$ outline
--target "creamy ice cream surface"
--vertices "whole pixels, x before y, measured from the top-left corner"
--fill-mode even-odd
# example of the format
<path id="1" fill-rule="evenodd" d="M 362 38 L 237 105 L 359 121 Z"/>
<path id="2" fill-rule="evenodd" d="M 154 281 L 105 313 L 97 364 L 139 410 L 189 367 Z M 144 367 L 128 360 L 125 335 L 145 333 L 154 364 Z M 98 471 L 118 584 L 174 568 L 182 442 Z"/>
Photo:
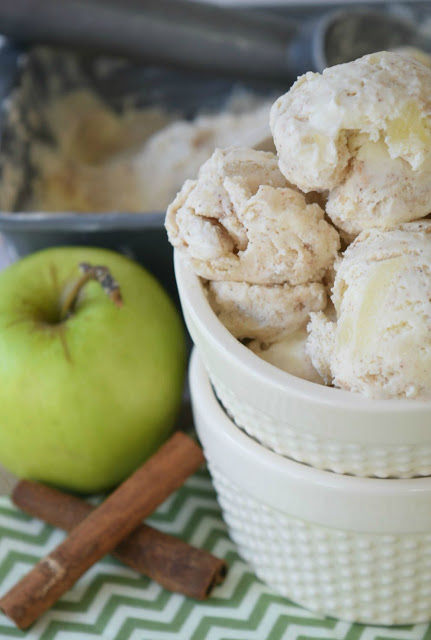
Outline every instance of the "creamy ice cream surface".
<path id="1" fill-rule="evenodd" d="M 233 335 L 240 339 L 255 339 L 268 343 L 284 338 L 297 330 L 307 322 L 310 312 L 325 309 L 327 298 L 325 288 L 322 283 L 315 283 L 293 286 L 287 284 L 265 285 L 249 284 L 245 282 L 219 281 L 209 281 L 207 287 L 207 295 L 212 308 L 220 320 Z"/>
<path id="2" fill-rule="evenodd" d="M 171 117 L 159 108 L 151 107 L 140 110 L 129 110 L 119 115 L 111 109 L 92 91 L 83 89 L 73 91 L 43 106 L 42 113 L 47 131 L 47 139 L 29 140 L 29 152 L 34 176 L 31 191 L 31 197 L 26 206 L 29 211 L 103 212 L 110 211 L 136 212 L 145 210 L 145 197 L 135 165 L 135 155 L 152 135 L 170 122 Z"/>
<path id="3" fill-rule="evenodd" d="M 431 68 L 431 55 L 422 49 L 416 47 L 408 46 L 401 46 L 393 49 L 394 52 L 402 54 L 410 57 L 424 65 Z"/>
<path id="4" fill-rule="evenodd" d="M 322 74 L 308 73 L 298 79 L 289 92 L 276 101 L 271 110 L 271 127 L 279 159 L 280 169 L 287 179 L 305 192 L 316 191 L 329 192 L 327 213 L 348 238 L 352 238 L 362 230 L 369 227 L 390 228 L 404 222 L 420 218 L 431 212 L 431 70 L 411 57 L 397 53 L 382 52 L 365 56 L 353 62 L 328 68 Z"/>
<path id="5" fill-rule="evenodd" d="M 324 218 L 324 212 L 318 204 L 308 204 L 304 195 L 289 185 L 278 169 L 276 156 L 272 153 L 245 148 L 230 148 L 216 151 L 201 168 L 197 180 L 186 182 L 167 212 L 166 225 L 170 241 L 187 259 L 196 273 L 209 280 L 224 280 L 266 285 L 287 283 L 291 286 L 320 281 L 333 263 L 340 245 L 338 233 Z"/>
<path id="6" fill-rule="evenodd" d="M 323 380 L 313 365 L 309 356 L 306 350 L 306 345 L 308 334 L 305 327 L 301 327 L 286 337 L 273 342 L 269 345 L 256 340 L 248 344 L 248 348 L 261 358 L 276 367 L 294 376 L 319 384 L 323 384 Z"/>
<path id="7" fill-rule="evenodd" d="M 233 93 L 221 112 L 196 115 L 195 120 L 186 121 L 160 107 L 129 109 L 117 114 L 92 91 L 83 89 L 72 91 L 45 105 L 42 112 L 49 134 L 49 141 L 44 139 L 31 140 L 30 154 L 34 175 L 31 201 L 26 204 L 28 210 L 90 212 L 155 212 L 165 210 L 187 178 L 195 178 L 201 164 L 210 157 L 215 148 L 235 144 L 274 150 L 269 124 L 270 100 L 247 93 Z M 3 203 L 7 209 L 7 200 L 2 196 Z"/>
<path id="8" fill-rule="evenodd" d="M 134 166 L 140 178 L 141 189 L 145 194 L 145 209 L 154 211 L 165 209 L 173 199 L 185 180 L 196 177 L 200 167 L 211 155 L 215 148 L 223 148 L 235 145 L 274 151 L 274 147 L 269 127 L 269 115 L 270 105 L 265 102 L 247 112 L 234 113 L 226 111 L 213 115 L 202 115 L 191 121 L 177 121 L 168 125 L 152 136 L 134 160 Z"/>
<path id="9" fill-rule="evenodd" d="M 420 169 L 415 170 L 402 158 L 391 159 L 384 141 L 380 140 L 376 142 L 366 141 L 358 149 L 357 154 L 351 161 L 348 173 L 343 181 L 329 193 L 326 208 L 326 212 L 331 219 L 342 231 L 343 237 L 348 241 L 354 239 L 362 230 L 370 228 L 390 228 L 426 215 L 431 211 L 431 159 L 424 162 Z"/>
<path id="10" fill-rule="evenodd" d="M 362 232 L 348 248 L 337 270 L 332 298 L 337 317 L 333 322 L 323 313 L 311 314 L 307 350 L 314 365 L 327 383 L 375 398 L 431 398 L 431 220 L 405 224 L 396 229 L 384 231 L 374 229 Z"/>

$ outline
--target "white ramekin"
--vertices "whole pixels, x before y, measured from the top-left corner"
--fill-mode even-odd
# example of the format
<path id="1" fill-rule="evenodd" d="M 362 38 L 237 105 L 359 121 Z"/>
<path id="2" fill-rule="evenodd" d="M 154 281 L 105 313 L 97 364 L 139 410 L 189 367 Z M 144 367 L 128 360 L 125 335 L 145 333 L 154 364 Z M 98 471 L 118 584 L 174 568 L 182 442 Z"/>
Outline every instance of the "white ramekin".
<path id="1" fill-rule="evenodd" d="M 417 400 L 373 400 L 357 394 L 305 381 L 280 370 L 259 358 L 231 335 L 214 314 L 208 302 L 200 281 L 176 251 L 175 260 L 175 273 L 183 311 L 188 329 L 207 370 L 218 397 L 236 424 L 273 451 L 321 469 L 360 476 L 408 478 L 418 476 L 431 476 L 431 403 Z"/>
<path id="2" fill-rule="evenodd" d="M 249 562 L 258 576 L 277 592 L 314 611 L 346 620 L 372 624 L 395 625 L 431 621 L 431 478 L 401 479 L 381 479 L 346 476 L 316 469 L 281 456 L 262 446 L 235 426 L 223 410 L 212 389 L 204 367 L 195 350 L 190 365 L 190 386 L 196 430 L 202 443 L 224 518 L 241 555 Z"/>

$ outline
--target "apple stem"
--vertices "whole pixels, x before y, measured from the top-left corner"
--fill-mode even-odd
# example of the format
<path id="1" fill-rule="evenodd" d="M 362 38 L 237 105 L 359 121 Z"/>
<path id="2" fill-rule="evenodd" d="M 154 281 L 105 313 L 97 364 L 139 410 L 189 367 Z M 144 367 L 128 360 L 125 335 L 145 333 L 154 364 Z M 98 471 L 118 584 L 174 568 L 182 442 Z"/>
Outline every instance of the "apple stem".
<path id="1" fill-rule="evenodd" d="M 82 275 L 65 298 L 61 308 L 60 315 L 61 320 L 67 318 L 73 311 L 76 301 L 81 290 L 87 282 L 92 280 L 98 282 L 102 287 L 106 294 L 114 303 L 118 307 L 122 306 L 123 302 L 119 286 L 106 266 L 100 265 L 92 265 L 88 263 L 80 263 L 79 265 Z"/>

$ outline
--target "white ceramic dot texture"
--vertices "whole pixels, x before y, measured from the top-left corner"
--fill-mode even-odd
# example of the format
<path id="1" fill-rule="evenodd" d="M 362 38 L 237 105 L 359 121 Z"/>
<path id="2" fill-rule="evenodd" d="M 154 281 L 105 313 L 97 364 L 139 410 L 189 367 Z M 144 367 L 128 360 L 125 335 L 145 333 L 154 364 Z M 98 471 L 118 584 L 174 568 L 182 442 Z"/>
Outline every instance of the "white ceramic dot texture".
<path id="1" fill-rule="evenodd" d="M 245 496 L 243 490 L 232 482 L 215 466 L 210 464 L 211 473 L 225 521 L 242 557 L 251 564 L 257 576 L 279 593 L 313 611 L 347 620 L 371 624 L 393 625 L 428 621 L 431 617 L 431 593 L 428 569 L 422 565 L 422 555 L 431 551 L 430 543 L 419 536 L 398 535 L 389 547 L 384 536 L 369 534 L 370 553 L 357 553 L 366 534 L 344 533 L 346 545 L 340 546 L 337 530 L 325 529 L 325 544 L 321 543 L 321 527 L 289 516 Z M 405 555 L 405 544 L 415 544 L 415 553 Z M 388 554 L 395 556 L 391 566 L 384 561 Z M 242 504 L 238 507 L 238 497 L 242 495 Z"/>
<path id="2" fill-rule="evenodd" d="M 306 424 L 302 431 L 290 427 L 286 419 L 277 419 L 239 399 L 234 390 L 230 388 L 208 367 L 208 373 L 217 395 L 230 416 L 238 426 L 265 446 L 279 454 L 324 470 L 365 477 L 395 478 L 406 478 L 431 475 L 431 426 L 430 430 L 430 444 L 398 447 L 389 443 L 383 449 L 379 449 L 373 444 L 364 444 L 352 442 L 342 442 L 306 433 Z"/>
<path id="3" fill-rule="evenodd" d="M 250 563 L 257 576 L 277 592 L 313 611 L 350 621 L 383 625 L 411 624 L 431 621 L 430 561 L 431 557 L 431 478 L 405 479 L 377 479 L 346 476 L 315 469 L 283 457 L 265 448 L 238 429 L 221 408 L 212 390 L 203 366 L 195 352 L 191 363 L 190 386 L 196 428 L 203 446 L 220 505 L 231 536 L 243 558 Z"/>

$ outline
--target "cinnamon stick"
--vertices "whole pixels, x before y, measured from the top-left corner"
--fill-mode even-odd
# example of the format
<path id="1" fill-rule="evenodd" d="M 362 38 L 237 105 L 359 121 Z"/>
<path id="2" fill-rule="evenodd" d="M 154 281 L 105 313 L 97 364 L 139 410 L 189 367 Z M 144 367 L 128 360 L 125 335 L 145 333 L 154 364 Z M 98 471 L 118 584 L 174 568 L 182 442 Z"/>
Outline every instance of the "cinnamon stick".
<path id="1" fill-rule="evenodd" d="M 73 529 L 67 538 L 53 551 L 44 558 L 5 595 L 0 600 L 0 609 L 21 629 L 26 629 L 58 600 L 79 578 L 84 572 L 102 557 L 114 549 L 117 544 L 136 528 L 144 518 L 148 516 L 200 466 L 204 460 L 201 448 L 190 438 L 182 432 L 176 432 L 157 452 L 121 485 L 98 507 Z"/>
<path id="2" fill-rule="evenodd" d="M 121 542 L 112 552 L 115 557 L 133 569 L 151 578 L 170 591 L 178 592 L 195 599 L 202 600 L 208 597 L 213 587 L 221 582 L 226 575 L 227 567 L 225 561 L 202 549 L 198 549 L 175 537 L 157 530 L 143 523 Z M 16 486 L 12 494 L 12 500 L 21 510 L 54 526 L 69 531 L 91 513 L 96 508 L 84 500 L 58 490 L 36 482 L 22 480 Z"/>

